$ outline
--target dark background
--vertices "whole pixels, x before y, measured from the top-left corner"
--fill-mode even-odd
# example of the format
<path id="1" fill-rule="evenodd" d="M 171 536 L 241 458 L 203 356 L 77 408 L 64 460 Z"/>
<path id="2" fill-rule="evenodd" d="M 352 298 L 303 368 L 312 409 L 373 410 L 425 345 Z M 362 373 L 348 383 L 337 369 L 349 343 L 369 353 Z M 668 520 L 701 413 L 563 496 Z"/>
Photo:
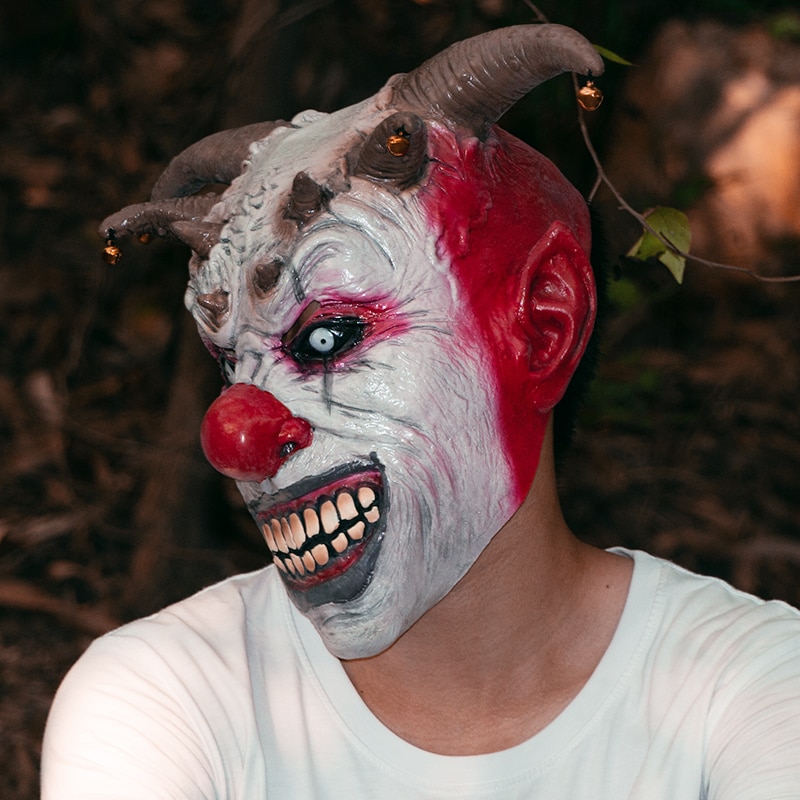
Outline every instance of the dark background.
<path id="1" fill-rule="evenodd" d="M 330 111 L 373 93 L 391 73 L 408 70 L 452 41 L 504 24 L 534 21 L 530 7 L 511 0 L 308 0 L 68 0 L 58 4 L 37 0 L 0 9 L 0 526 L 0 798 L 36 798 L 41 734 L 49 702 L 61 677 L 92 638 L 118 623 L 160 607 L 226 575 L 265 564 L 266 554 L 230 483 L 216 476 L 200 455 L 196 435 L 202 413 L 219 390 L 219 379 L 182 306 L 187 252 L 161 242 L 127 248 L 123 262 L 111 269 L 100 261 L 96 224 L 112 210 L 145 199 L 157 174 L 177 151 L 213 130 L 263 119 L 288 118 L 307 107 Z M 701 571 L 720 575 L 750 591 L 798 604 L 800 421 L 799 283 L 771 284 L 691 265 L 680 288 L 660 265 L 636 265 L 619 258 L 637 234 L 606 194 L 600 196 L 614 260 L 613 307 L 600 374 L 562 477 L 565 511 L 577 534 L 597 544 L 642 547 Z M 773 51 L 796 59 L 800 22 L 785 2 L 542 2 L 551 21 L 572 25 L 596 42 L 636 62 L 637 67 L 610 66 L 601 82 L 608 99 L 589 122 L 594 140 L 603 155 L 628 149 L 630 130 L 649 127 L 644 152 L 668 154 L 678 132 L 678 113 L 647 127 L 664 110 L 671 73 L 652 54 L 652 44 L 669 20 L 681 19 L 689 32 L 713 19 L 725 24 L 720 37 L 752 36 Z M 579 135 L 571 86 L 566 76 L 538 89 L 509 114 L 504 124 L 550 156 L 586 192 L 595 176 Z M 665 166 L 654 182 L 638 181 L 653 165 L 618 167 L 617 175 L 640 207 L 667 201 L 688 210 L 711 197 L 703 157 L 713 150 L 700 123 L 683 148 L 679 179 Z M 796 234 L 756 235 L 758 254 L 732 246 L 724 221 L 701 237 L 707 258 L 720 255 L 776 277 L 800 272 Z M 710 54 L 703 86 L 683 97 L 691 124 L 737 87 L 737 71 L 756 45 L 746 44 L 720 65 Z M 789 87 L 800 73 L 775 68 L 767 71 L 772 86 Z M 634 74 L 644 78 L 644 100 L 629 87 Z M 800 186 L 800 177 L 787 159 L 787 180 Z"/>

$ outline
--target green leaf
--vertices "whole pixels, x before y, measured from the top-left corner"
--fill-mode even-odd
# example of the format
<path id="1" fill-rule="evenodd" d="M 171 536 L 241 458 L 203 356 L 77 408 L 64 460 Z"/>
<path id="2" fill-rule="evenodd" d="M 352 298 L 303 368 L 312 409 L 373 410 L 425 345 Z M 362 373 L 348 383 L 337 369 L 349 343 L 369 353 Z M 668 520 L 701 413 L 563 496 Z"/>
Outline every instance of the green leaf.
<path id="1" fill-rule="evenodd" d="M 682 284 L 686 264 L 686 260 L 684 256 L 678 255 L 670 251 L 666 251 L 659 257 L 659 261 L 664 264 L 673 276 L 678 284 Z"/>
<path id="2" fill-rule="evenodd" d="M 632 62 L 628 61 L 612 51 L 596 44 L 592 45 L 602 57 L 610 61 L 626 66 L 634 66 Z"/>
<path id="3" fill-rule="evenodd" d="M 647 230 L 643 230 L 643 233 L 637 241 L 628 252 L 627 256 L 643 261 L 660 255 L 667 250 L 665 243 L 660 239 Z"/>
<path id="4" fill-rule="evenodd" d="M 645 228 L 641 236 L 628 252 L 627 256 L 643 261 L 656 258 L 667 267 L 677 282 L 682 284 L 686 261 L 685 257 L 673 251 L 668 245 L 684 253 L 689 251 L 691 240 L 691 231 L 687 216 L 679 210 L 668 207 L 657 207 L 644 216 L 656 235 Z"/>

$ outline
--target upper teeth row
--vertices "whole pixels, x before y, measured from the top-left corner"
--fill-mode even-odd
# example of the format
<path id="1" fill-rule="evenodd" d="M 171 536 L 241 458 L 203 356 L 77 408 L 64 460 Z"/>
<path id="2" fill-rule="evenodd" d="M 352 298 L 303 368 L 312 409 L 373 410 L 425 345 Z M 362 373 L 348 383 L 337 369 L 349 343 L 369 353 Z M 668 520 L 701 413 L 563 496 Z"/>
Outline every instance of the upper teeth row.
<path id="1" fill-rule="evenodd" d="M 262 526 L 262 532 L 271 551 L 276 556 L 275 563 L 284 571 L 302 575 L 326 564 L 331 558 L 345 550 L 351 542 L 362 540 L 366 530 L 366 523 L 376 523 L 380 516 L 375 490 L 368 486 L 362 486 L 354 493 L 347 489 L 339 490 L 334 499 L 327 498 L 318 504 L 312 504 L 292 512 L 285 516 L 271 517 Z"/>

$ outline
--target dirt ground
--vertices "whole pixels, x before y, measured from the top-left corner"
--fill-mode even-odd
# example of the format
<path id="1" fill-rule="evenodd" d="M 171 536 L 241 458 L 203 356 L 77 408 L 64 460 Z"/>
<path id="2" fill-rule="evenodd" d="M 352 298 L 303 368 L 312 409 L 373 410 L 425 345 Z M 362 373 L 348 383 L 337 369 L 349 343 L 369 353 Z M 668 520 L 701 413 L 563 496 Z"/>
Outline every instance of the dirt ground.
<path id="1" fill-rule="evenodd" d="M 96 223 L 121 205 L 142 200 L 170 156 L 202 135 L 224 126 L 287 115 L 306 107 L 333 108 L 371 93 L 393 71 L 407 69 L 455 38 L 504 22 L 504 3 L 317 2 L 293 3 L 75 0 L 53 15 L 46 3 L 0 12 L 0 28 L 0 435 L 0 739 L 0 798 L 36 798 L 41 735 L 49 702 L 61 677 L 95 635 L 232 573 L 261 566 L 267 557 L 232 487 L 205 464 L 197 442 L 198 420 L 219 389 L 218 377 L 182 308 L 186 253 L 160 242 L 129 248 L 118 267 L 102 264 Z M 694 267 L 680 288 L 661 267 L 617 263 L 604 358 L 573 452 L 562 475 L 564 509 L 575 532 L 593 543 L 642 548 L 728 580 L 749 591 L 800 605 L 800 414 L 800 328 L 797 319 L 800 284 L 767 285 Z M 592 185 L 567 96 L 544 115 L 536 103 L 526 112 L 544 119 L 535 142 L 581 183 Z M 614 95 L 592 123 L 600 144 L 614 139 Z M 798 242 L 781 242 L 780 271 L 800 272 Z M 621 72 L 607 82 L 621 94 Z M 568 81 L 552 91 L 569 95 Z"/>

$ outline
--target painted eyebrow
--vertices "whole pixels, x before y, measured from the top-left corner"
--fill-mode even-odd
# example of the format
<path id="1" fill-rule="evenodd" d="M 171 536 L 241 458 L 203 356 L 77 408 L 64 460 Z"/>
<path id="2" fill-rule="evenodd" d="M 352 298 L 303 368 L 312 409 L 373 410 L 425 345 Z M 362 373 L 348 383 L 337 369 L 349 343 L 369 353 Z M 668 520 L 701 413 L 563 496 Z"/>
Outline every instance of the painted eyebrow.
<path id="1" fill-rule="evenodd" d="M 367 229 L 353 222 L 334 215 L 334 218 L 338 224 L 357 231 L 363 235 L 367 240 L 371 244 L 376 248 L 389 264 L 392 271 L 396 271 L 396 265 L 389 251 L 373 236 L 369 233 Z M 390 217 L 386 217 L 379 213 L 379 216 L 391 222 L 398 224 L 395 220 Z M 369 208 L 365 204 L 364 208 Z M 369 209 L 374 212 L 375 209 Z"/>
<path id="2" fill-rule="evenodd" d="M 308 319 L 312 317 L 321 306 L 318 301 L 312 301 L 302 313 L 295 322 L 286 332 L 281 339 L 283 346 L 292 341 L 298 332 Z"/>

